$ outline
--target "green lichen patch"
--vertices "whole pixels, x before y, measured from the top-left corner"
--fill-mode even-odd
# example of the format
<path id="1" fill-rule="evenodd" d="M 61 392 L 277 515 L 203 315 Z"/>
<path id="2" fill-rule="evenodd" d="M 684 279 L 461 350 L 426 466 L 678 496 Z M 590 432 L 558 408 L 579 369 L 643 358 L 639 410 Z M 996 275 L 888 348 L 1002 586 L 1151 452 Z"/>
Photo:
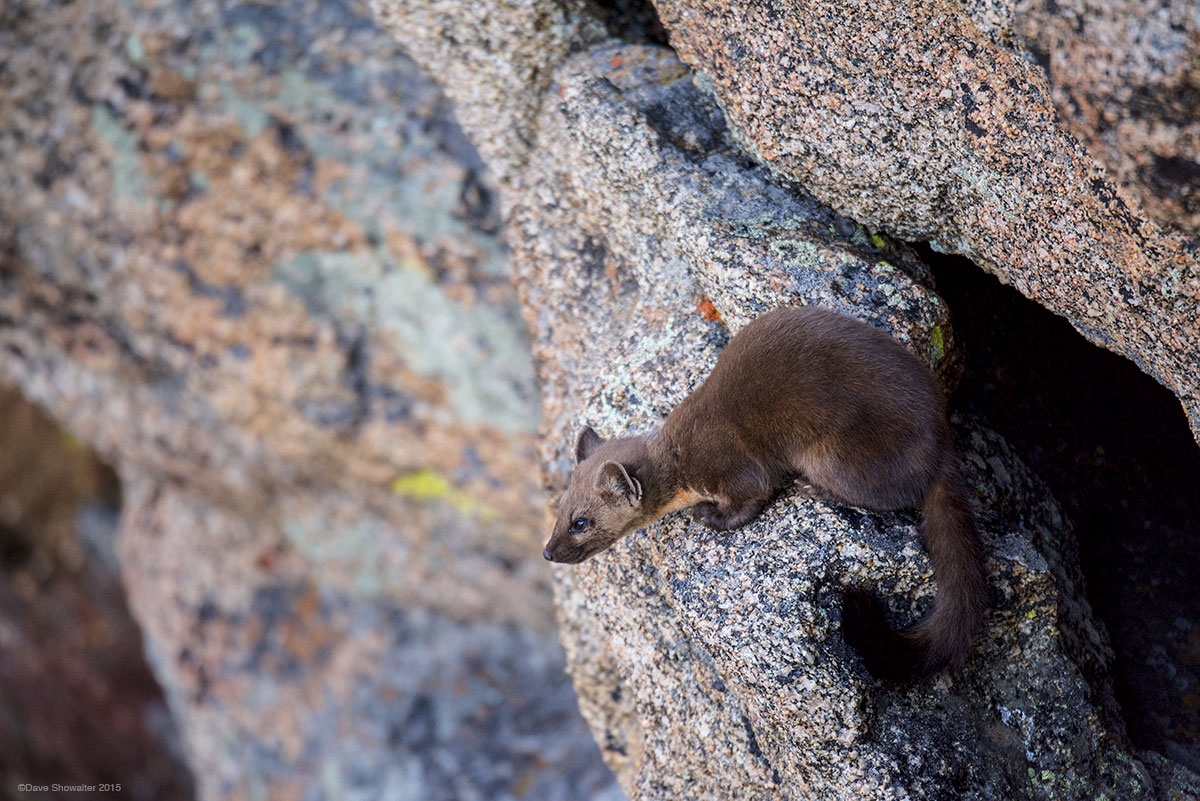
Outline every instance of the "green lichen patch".
<path id="1" fill-rule="evenodd" d="M 930 341 L 934 349 L 934 355 L 937 360 L 941 360 L 945 355 L 945 344 L 944 331 L 940 325 L 933 325 L 930 330 Z"/>

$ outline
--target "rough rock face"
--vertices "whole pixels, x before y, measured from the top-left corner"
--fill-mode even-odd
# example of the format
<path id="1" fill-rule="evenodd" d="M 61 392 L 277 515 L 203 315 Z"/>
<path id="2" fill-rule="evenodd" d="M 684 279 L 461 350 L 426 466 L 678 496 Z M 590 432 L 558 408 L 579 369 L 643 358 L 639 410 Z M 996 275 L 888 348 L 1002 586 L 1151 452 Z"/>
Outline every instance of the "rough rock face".
<path id="1" fill-rule="evenodd" d="M 549 576 L 538 559 L 542 499 L 533 439 L 540 419 L 532 363 L 484 167 L 437 89 L 362 10 L 344 2 L 7 4 L 0 17 L 0 380 L 14 383 L 117 466 L 125 487 L 119 556 L 126 591 L 180 729 L 201 797 L 601 798 L 619 795 L 577 711 L 554 636 Z"/>
<path id="2" fill-rule="evenodd" d="M 1013 3 L 1004 19 L 993 22 L 982 15 L 971 14 L 982 26 L 1003 38 L 1011 34 L 1045 68 L 1056 108 L 1072 132 L 1138 202 L 1144 211 L 1161 224 L 1177 228 L 1194 237 L 1200 234 L 1200 15 L 1194 3 L 1178 0 L 1149 3 L 1120 0 L 1078 3 L 1053 1 Z"/>
<path id="3" fill-rule="evenodd" d="M 255 515 L 275 517 L 300 549 L 324 563 L 326 578 L 369 593 L 382 588 L 459 615 L 545 622 L 547 606 L 527 601 L 544 579 L 518 559 L 534 543 L 536 478 L 520 479 L 538 421 L 532 370 L 482 169 L 429 83 L 368 20 L 343 8 L 192 7 L 187 18 L 153 10 L 134 21 L 115 3 L 88 15 L 65 8 L 49 18 L 11 9 L 9 76 L 29 76 L 10 92 L 6 161 L 28 166 L 5 174 L 5 222 L 13 257 L 4 273 L 5 372 L 122 467 L 182 481 Z M 307 13 L 350 41 L 335 52 L 308 27 Z M 402 547 L 388 541 L 385 523 L 410 532 Z M 321 536 L 335 526 L 357 532 L 333 545 Z M 354 46 L 371 55 L 364 66 L 350 66 Z M 446 584 L 479 592 L 444 592 Z"/>
<path id="4" fill-rule="evenodd" d="M 850 311 L 893 332 L 952 382 L 956 359 L 944 309 L 909 249 L 869 230 L 880 227 L 969 254 L 1174 388 L 1197 424 L 1195 245 L 1159 231 L 1057 120 L 1044 79 L 1011 45 L 989 4 L 774 4 L 775 16 L 750 5 L 661 3 L 674 43 L 698 77 L 665 50 L 604 43 L 606 12 L 580 1 L 519 0 L 486 6 L 442 0 L 373 0 L 398 45 L 343 2 L 46 5 L 30 0 L 0 10 L 0 215 L 0 376 L 15 383 L 118 465 L 127 491 L 119 550 L 122 574 L 205 797 L 612 798 L 619 795 L 581 727 L 550 636 L 549 580 L 583 711 L 624 789 L 635 798 L 1197 798 L 1197 777 L 1157 754 L 1130 751 L 1106 686 L 1107 644 L 1081 599 L 1068 525 L 1042 487 L 981 421 L 960 420 L 959 432 L 988 542 L 996 606 L 965 670 L 901 694 L 872 682 L 839 637 L 839 593 L 848 586 L 879 587 L 899 621 L 916 617 L 933 592 L 911 515 L 875 516 L 786 497 L 747 530 L 718 537 L 674 517 L 581 567 L 549 571 L 539 560 L 538 433 L 548 486 L 565 481 L 569 436 L 586 419 L 608 434 L 653 425 L 704 376 L 730 332 L 766 308 L 815 301 Z M 499 239 L 500 207 L 514 253 L 522 312 L 534 331 L 532 361 Z M 479 158 L 399 46 L 444 84 Z M 1187 69 L 1176 67 L 1162 86 L 1187 86 Z M 541 418 L 535 404 L 534 364 L 543 381 Z"/>
<path id="5" fill-rule="evenodd" d="M 614 377 L 615 365 L 563 346 L 568 342 L 621 341 L 639 316 L 652 327 L 667 322 L 678 307 L 709 320 L 708 339 L 724 340 L 727 331 L 782 303 L 811 302 L 861 314 L 909 343 L 933 368 L 953 377 L 953 362 L 947 358 L 950 332 L 942 302 L 912 278 L 925 273 L 907 249 L 866 235 L 865 230 L 798 191 L 782 187 L 733 154 L 718 110 L 695 89 L 677 61 L 659 48 L 600 49 L 586 64 L 606 66 L 601 82 L 570 61 L 570 81 L 558 75 L 551 90 L 562 100 L 558 114 L 542 118 L 541 137 L 524 179 L 534 188 L 517 206 L 509 223 L 523 302 L 538 332 L 558 331 L 553 341 L 540 337 L 533 347 L 546 387 L 544 428 L 556 443 L 566 421 L 561 404 L 573 404 L 575 386 L 587 376 L 607 376 L 612 382 L 613 399 L 657 396 L 659 383 L 678 383 L 659 371 L 649 377 L 631 365 Z M 564 298 L 574 292 L 588 297 L 593 309 L 567 329 L 555 319 Z M 655 409 L 664 416 L 707 371 L 696 370 Z M 588 261 L 583 283 L 556 263 L 576 251 Z M 638 292 L 655 292 L 660 284 L 671 299 L 645 304 Z M 615 219 L 644 221 L 638 225 L 614 226 Z M 642 102 L 646 110 L 638 113 L 629 98 Z M 545 264 L 544 274 L 530 266 Z M 616 131 L 611 138 L 596 131 Z"/>
<path id="6" fill-rule="evenodd" d="M 760 312 L 783 303 L 820 302 L 847 309 L 892 331 L 947 375 L 945 312 L 905 250 L 867 232 L 748 161 L 735 142 L 821 196 L 852 200 L 834 206 L 873 226 L 970 246 L 990 267 L 1053 244 L 1057 272 L 1026 280 L 1044 293 L 1078 294 L 1098 312 L 1088 331 L 1111 344 L 1126 334 L 1153 355 L 1139 361 L 1189 402 L 1189 307 L 1170 306 L 1189 281 L 1187 250 L 1140 217 L 1056 121 L 1035 69 L 1000 50 L 954 10 L 933 3 L 908 10 L 777 7 L 775 19 L 763 6 L 661 4 L 674 46 L 703 69 L 695 84 L 659 49 L 596 44 L 557 68 L 547 83 L 524 172 L 500 182 L 526 316 L 535 331 L 534 353 L 544 385 L 543 456 L 552 486 L 566 483 L 572 434 L 585 421 L 607 435 L 653 427 L 707 372 L 729 333 Z M 968 668 L 901 694 L 871 681 L 840 639 L 840 593 L 849 586 L 878 587 L 901 621 L 915 618 L 932 591 L 913 516 L 878 516 L 785 497 L 746 530 L 718 536 L 679 517 L 639 532 L 585 565 L 555 569 L 559 619 L 582 709 L 625 789 L 633 798 L 1197 798 L 1198 778 L 1157 754 L 1131 752 L 1107 687 L 1108 646 L 1083 601 L 1069 525 L 1045 489 L 981 421 L 963 420 L 958 429 L 986 540 L 995 605 Z M 913 93 L 933 92 L 936 102 L 918 110 L 870 96 L 888 77 L 870 71 L 885 55 L 813 68 L 787 49 L 795 38 L 811 61 L 860 46 L 852 37 L 897 18 L 925 45 L 908 50 L 927 72 L 908 78 Z M 1028 166 L 1017 144 L 1002 159 L 973 144 L 984 124 L 1025 126 L 1051 146 L 1038 166 L 1080 194 L 1000 191 Z M 1093 236 L 1109 271 L 1130 261 L 1150 283 L 1134 300 L 1151 309 L 1134 322 L 1113 312 L 1101 277 L 1059 281 Z M 473 139 L 495 140 L 499 123 L 482 114 L 490 75 L 468 67 L 469 88 L 447 84 Z M 475 43 L 443 36 L 410 47 L 431 74 L 445 74 L 479 62 Z M 376 1 L 373 7 L 401 39 L 435 13 L 444 32 L 456 11 L 446 5 Z M 488 42 L 489 52 L 525 52 L 550 35 L 534 26 Z M 824 153 L 822 135 L 849 130 L 850 150 Z M 1177 328 L 1152 344 L 1143 323 L 1170 319 Z M 1051 242 L 1042 225 L 1076 226 L 1074 240 Z M 894 110 L 911 128 L 871 128 Z M 1184 271 L 1150 274 L 1164 254 Z M 817 43 L 802 37 L 824 25 L 829 37 Z M 1004 227 L 1027 233 L 1027 239 L 1002 240 Z M 809 95 L 824 108 L 788 106 Z M 972 163 L 981 168 L 974 185 L 964 178 Z M 809 92 L 809 79 L 838 91 Z M 821 14 L 846 16 L 840 29 Z M 730 114 L 731 134 L 713 102 Z M 764 138 L 780 145 L 764 158 Z M 962 123 L 963 97 L 975 103 Z"/>
<path id="7" fill-rule="evenodd" d="M 503 184 L 522 181 L 521 170 L 537 135 L 535 118 L 554 67 L 583 42 L 604 37 L 604 30 L 597 13 L 583 0 L 550 3 L 534 0 L 483 4 L 470 10 L 469 20 L 464 18 L 465 7 L 457 0 L 436 0 L 400 5 L 376 0 L 371 5 L 382 25 L 391 28 L 408 53 L 427 68 L 436 64 L 438 81 L 458 98 L 469 97 L 469 102 L 459 102 L 456 107 L 457 117 L 467 129 L 487 135 L 473 137 L 494 178 Z"/>
<path id="8" fill-rule="evenodd" d="M 274 526 L 255 523 L 167 487 L 136 481 L 126 486 L 127 508 L 120 554 L 127 583 L 138 590 L 131 602 L 149 637 L 150 651 L 186 733 L 204 798 L 240 798 L 264 792 L 297 799 L 372 797 L 451 801 L 463 798 L 590 798 L 619 801 L 620 795 L 579 726 L 573 693 L 563 683 L 561 658 L 537 630 L 481 621 L 456 621 L 431 610 L 385 602 L 330 587 Z M 178 598 L 174 605 L 151 606 L 163 596 Z M 270 581 L 257 577 L 269 560 Z M 207 544 L 202 555 L 189 539 Z"/>
<path id="9" fill-rule="evenodd" d="M 839 636 L 840 593 L 849 586 L 880 586 L 905 620 L 914 618 L 930 587 L 912 516 L 867 516 L 852 510 L 785 498 L 751 526 L 727 535 L 715 535 L 681 516 L 637 534 L 584 566 L 557 569 L 561 631 L 583 709 L 628 792 L 635 798 L 714 798 L 1075 797 L 1102 791 L 1121 798 L 1156 797 L 1153 782 L 1124 744 L 1119 721 L 1102 699 L 1108 648 L 1089 620 L 1069 550 L 1069 526 L 1048 494 L 998 439 L 976 424 L 961 429 L 971 481 L 977 486 L 996 604 L 970 667 L 903 695 L 888 691 L 868 678 Z M 660 50 L 614 47 L 578 57 L 558 71 L 550 93 L 561 100 L 543 118 L 537 154 L 554 154 L 531 162 L 530 181 L 540 189 L 514 214 L 515 252 L 528 305 L 538 313 L 537 355 L 550 389 L 546 458 L 559 485 L 568 477 L 570 431 L 587 420 L 608 435 L 651 427 L 707 373 L 724 340 L 725 328 L 705 315 L 701 296 L 729 318 L 731 328 L 780 299 L 839 301 L 878 311 L 879 291 L 852 292 L 886 277 L 913 310 L 940 308 L 932 296 L 845 238 L 836 258 L 820 245 L 838 218 L 807 199 L 779 192 L 765 212 L 766 175 L 721 153 L 724 134 L 707 100 Z M 676 142 L 706 141 L 709 154 L 692 160 Z M 782 236 L 774 214 L 791 220 Z"/>
<path id="10" fill-rule="evenodd" d="M 1200 267 L 1198 243 L 1167 233 L 1149 220 L 1059 122 L 1041 70 L 987 36 L 957 3 L 941 0 L 919 3 L 819 3 L 802 0 L 770 4 L 695 3 L 661 0 L 656 4 L 681 58 L 709 79 L 741 142 L 779 174 L 798 181 L 822 201 L 862 223 L 913 240 L 928 240 L 939 250 L 964 254 L 1069 321 L 1089 339 L 1129 357 L 1180 397 L 1196 436 L 1200 438 Z"/>

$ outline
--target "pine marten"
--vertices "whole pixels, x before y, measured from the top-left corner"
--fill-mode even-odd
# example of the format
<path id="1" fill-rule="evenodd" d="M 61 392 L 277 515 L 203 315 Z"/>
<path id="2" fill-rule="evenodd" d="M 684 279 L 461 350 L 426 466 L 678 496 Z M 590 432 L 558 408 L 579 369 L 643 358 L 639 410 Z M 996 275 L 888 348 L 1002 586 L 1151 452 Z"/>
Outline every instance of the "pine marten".
<path id="1" fill-rule="evenodd" d="M 715 530 L 737 529 L 754 520 L 779 490 L 796 481 L 811 495 L 880 512 L 921 505 L 925 544 L 939 589 L 932 610 L 915 625 L 897 632 L 887 625 L 881 604 L 869 591 L 848 592 L 843 612 L 843 637 L 862 654 L 869 671 L 882 678 L 905 681 L 961 665 L 985 608 L 986 585 L 981 547 L 960 479 L 941 386 L 931 371 L 893 337 L 849 316 L 817 307 L 775 309 L 745 326 L 726 346 L 707 380 L 679 404 L 656 433 L 603 440 L 589 426 L 579 434 L 575 447 L 576 466 L 543 557 L 552 562 L 578 563 L 615 543 L 622 536 L 671 512 L 692 506 L 694 519 Z"/>

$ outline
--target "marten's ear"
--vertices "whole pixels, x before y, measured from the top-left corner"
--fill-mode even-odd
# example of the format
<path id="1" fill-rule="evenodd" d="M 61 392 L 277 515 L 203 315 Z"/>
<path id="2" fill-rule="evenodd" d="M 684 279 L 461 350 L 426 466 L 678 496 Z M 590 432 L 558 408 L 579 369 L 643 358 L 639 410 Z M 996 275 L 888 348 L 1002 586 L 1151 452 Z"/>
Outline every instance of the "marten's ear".
<path id="1" fill-rule="evenodd" d="M 603 496 L 612 496 L 626 500 L 630 506 L 635 506 L 640 503 L 642 496 L 642 488 L 637 479 L 629 475 L 624 466 L 612 460 L 605 462 L 601 467 L 596 480 L 595 490 Z"/>
<path id="2" fill-rule="evenodd" d="M 597 433 L 589 426 L 585 426 L 580 432 L 577 438 L 574 453 L 576 464 L 583 462 L 603 441 Z"/>

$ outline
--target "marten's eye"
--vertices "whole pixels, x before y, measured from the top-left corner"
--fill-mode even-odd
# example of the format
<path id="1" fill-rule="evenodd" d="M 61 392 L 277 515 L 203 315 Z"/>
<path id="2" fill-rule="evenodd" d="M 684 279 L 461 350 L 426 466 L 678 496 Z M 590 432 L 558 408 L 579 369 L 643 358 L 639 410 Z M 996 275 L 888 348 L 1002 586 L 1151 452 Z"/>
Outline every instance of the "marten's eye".
<path id="1" fill-rule="evenodd" d="M 579 533 L 586 529 L 588 525 L 587 519 L 581 517 L 574 520 L 568 530 L 572 533 Z"/>

